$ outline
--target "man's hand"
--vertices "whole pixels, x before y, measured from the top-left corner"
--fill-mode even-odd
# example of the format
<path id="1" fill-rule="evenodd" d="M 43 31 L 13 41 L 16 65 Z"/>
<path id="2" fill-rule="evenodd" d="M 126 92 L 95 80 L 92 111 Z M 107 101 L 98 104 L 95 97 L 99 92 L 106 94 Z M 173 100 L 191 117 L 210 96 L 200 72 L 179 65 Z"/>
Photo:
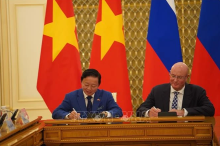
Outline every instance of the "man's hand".
<path id="1" fill-rule="evenodd" d="M 80 119 L 80 113 L 75 112 L 77 111 L 72 111 L 68 116 L 69 119 Z"/>
<path id="2" fill-rule="evenodd" d="M 106 118 L 108 115 L 109 114 L 105 111 L 104 111 L 101 113 L 105 115 Z"/>
<path id="3" fill-rule="evenodd" d="M 153 107 L 149 110 L 148 116 L 149 114 L 149 117 L 158 117 L 158 113 L 161 112 L 161 109 Z"/>
<path id="4" fill-rule="evenodd" d="M 181 110 L 172 109 L 168 112 L 176 112 L 177 114 L 177 116 L 184 116 L 184 110 L 183 109 Z"/>

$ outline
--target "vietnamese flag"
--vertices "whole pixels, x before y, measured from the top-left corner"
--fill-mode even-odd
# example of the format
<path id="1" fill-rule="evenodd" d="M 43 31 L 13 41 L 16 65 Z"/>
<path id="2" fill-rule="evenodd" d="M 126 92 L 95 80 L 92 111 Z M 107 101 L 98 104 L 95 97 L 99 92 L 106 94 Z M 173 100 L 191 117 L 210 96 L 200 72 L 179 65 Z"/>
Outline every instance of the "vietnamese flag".
<path id="1" fill-rule="evenodd" d="M 65 96 L 65 94 L 81 87 L 81 83 L 80 79 L 81 75 L 81 67 L 79 50 L 77 40 L 75 18 L 74 16 L 72 0 L 47 0 L 47 4 L 43 36 L 42 45 L 41 55 L 40 59 L 37 85 L 37 89 L 41 95 L 45 102 L 51 112 L 61 103 Z"/>
<path id="2" fill-rule="evenodd" d="M 182 62 L 182 57 L 180 41 L 175 7 L 174 0 L 152 0 L 151 3 L 150 16 L 149 20 L 148 33 L 146 42 L 146 46 L 145 65 L 144 71 L 143 94 L 143 100 L 145 100 L 153 87 L 159 84 L 168 83 L 170 80 L 169 73 L 172 65 L 178 62 Z"/>
<path id="3" fill-rule="evenodd" d="M 207 95 L 213 104 L 215 108 L 215 116 L 220 116 L 220 96 L 219 92 L 220 86 L 220 0 L 204 0 L 202 1 L 201 10 L 199 24 L 195 50 L 194 55 L 192 70 L 190 83 L 199 85 L 205 89 L 207 93 Z"/>
<path id="4" fill-rule="evenodd" d="M 130 88 L 129 80 L 128 75 L 126 55 L 124 35 L 123 26 L 123 22 L 121 4 L 121 0 L 99 0 L 99 6 L 96 25 L 94 35 L 92 48 L 90 64 L 90 68 L 96 69 L 101 73 L 102 77 L 102 82 L 99 88 L 106 90 L 110 92 L 117 92 L 117 103 L 122 109 L 125 116 L 132 116 L 132 108 Z"/>

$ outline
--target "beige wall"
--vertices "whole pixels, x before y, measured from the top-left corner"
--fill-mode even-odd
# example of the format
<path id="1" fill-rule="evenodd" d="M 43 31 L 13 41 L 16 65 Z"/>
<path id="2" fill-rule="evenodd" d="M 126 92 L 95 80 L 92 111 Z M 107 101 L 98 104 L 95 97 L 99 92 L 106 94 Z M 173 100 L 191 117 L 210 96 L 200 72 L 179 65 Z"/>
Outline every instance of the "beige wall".
<path id="1" fill-rule="evenodd" d="M 26 108 L 31 120 L 39 116 L 43 116 L 43 119 L 51 119 L 51 114 L 37 90 L 36 88 L 38 69 L 40 55 L 43 30 L 44 19 L 46 6 L 46 0 L 0 0 L 0 53 L 1 57 L 0 72 L 0 94 L 1 100 L 0 104 L 8 106 L 11 110 L 25 108 Z"/>

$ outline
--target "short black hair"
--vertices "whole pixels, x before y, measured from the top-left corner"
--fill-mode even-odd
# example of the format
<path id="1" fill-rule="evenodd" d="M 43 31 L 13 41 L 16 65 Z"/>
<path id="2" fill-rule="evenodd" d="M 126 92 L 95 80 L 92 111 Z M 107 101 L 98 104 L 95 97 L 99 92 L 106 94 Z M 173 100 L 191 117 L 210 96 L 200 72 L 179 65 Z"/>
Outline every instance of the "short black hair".
<path id="1" fill-rule="evenodd" d="M 101 74 L 95 69 L 86 69 L 83 73 L 81 77 L 81 83 L 83 79 L 89 76 L 96 77 L 98 78 L 98 83 L 100 86 L 101 82 Z"/>

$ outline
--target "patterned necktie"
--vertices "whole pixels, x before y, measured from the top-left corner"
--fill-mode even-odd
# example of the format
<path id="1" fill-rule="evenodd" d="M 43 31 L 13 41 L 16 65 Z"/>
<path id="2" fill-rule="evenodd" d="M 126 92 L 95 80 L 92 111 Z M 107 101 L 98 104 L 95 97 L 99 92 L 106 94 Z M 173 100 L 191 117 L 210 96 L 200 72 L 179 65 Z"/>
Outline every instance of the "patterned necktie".
<path id="1" fill-rule="evenodd" d="M 178 96 L 176 96 L 180 93 L 178 92 L 174 92 L 174 96 L 171 109 L 177 109 L 178 101 Z"/>
<path id="2" fill-rule="evenodd" d="M 87 96 L 88 102 L 87 107 L 87 111 L 90 112 L 92 111 L 92 104 L 91 99 L 92 97 L 91 96 Z"/>

